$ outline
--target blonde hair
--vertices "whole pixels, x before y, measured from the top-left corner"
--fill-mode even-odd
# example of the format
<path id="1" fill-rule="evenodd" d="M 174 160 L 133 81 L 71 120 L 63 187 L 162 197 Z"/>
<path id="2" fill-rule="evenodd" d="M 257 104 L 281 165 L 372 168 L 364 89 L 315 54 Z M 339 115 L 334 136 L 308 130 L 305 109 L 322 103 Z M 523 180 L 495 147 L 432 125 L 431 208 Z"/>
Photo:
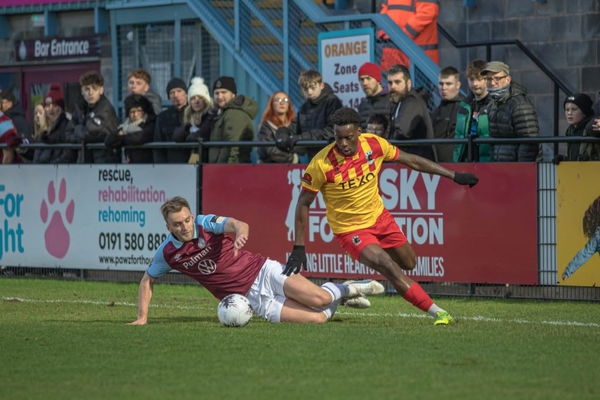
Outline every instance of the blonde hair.
<path id="1" fill-rule="evenodd" d="M 34 108 L 33 129 L 34 133 L 33 138 L 36 142 L 40 141 L 42 134 L 49 129 L 47 116 L 46 115 L 44 105 L 41 103 L 37 103 Z M 42 116 L 38 122 L 35 117 L 37 108 L 41 108 L 42 112 Z"/>
<path id="2" fill-rule="evenodd" d="M 165 221 L 167 221 L 168 215 L 171 213 L 178 212 L 185 208 L 190 209 L 189 203 L 184 197 L 177 196 L 168 200 L 160 206 L 161 212 Z"/>

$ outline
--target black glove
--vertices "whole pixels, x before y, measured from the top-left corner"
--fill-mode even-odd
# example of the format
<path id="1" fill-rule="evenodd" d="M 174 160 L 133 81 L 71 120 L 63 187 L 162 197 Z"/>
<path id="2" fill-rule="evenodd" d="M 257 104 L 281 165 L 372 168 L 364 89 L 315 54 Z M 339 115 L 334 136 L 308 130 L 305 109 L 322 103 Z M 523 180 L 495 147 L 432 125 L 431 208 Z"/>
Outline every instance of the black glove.
<path id="1" fill-rule="evenodd" d="M 296 274 L 300 272 L 302 268 L 306 266 L 306 261 L 305 246 L 301 245 L 294 245 L 292 252 L 287 261 L 286 266 L 282 273 L 283 274 L 289 276 L 292 274 Z"/>
<path id="2" fill-rule="evenodd" d="M 276 130 L 275 135 L 275 144 L 278 149 L 285 152 L 291 152 L 297 141 L 291 133 L 288 127 L 281 127 Z"/>
<path id="3" fill-rule="evenodd" d="M 473 174 L 469 173 L 465 173 L 455 172 L 455 175 L 453 179 L 456 183 L 463 185 L 468 185 L 471 187 L 478 183 L 479 179 Z"/>

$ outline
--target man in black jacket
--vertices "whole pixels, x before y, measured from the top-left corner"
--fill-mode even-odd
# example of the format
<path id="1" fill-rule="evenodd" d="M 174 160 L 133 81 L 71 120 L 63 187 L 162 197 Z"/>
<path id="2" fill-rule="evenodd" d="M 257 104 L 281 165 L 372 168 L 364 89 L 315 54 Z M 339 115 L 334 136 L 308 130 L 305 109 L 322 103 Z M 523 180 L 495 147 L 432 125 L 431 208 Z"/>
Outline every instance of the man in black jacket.
<path id="1" fill-rule="evenodd" d="M 394 65 L 387 71 L 387 75 L 390 93 L 390 114 L 389 139 L 394 140 L 423 139 L 433 139 L 433 129 L 431 120 L 427 106 L 422 98 L 412 87 L 412 82 L 408 68 L 403 65 Z M 403 150 L 436 161 L 434 150 L 432 146 L 399 146 Z"/>
<path id="2" fill-rule="evenodd" d="M 170 107 L 160 113 L 156 119 L 154 137 L 154 141 L 159 142 L 172 142 L 175 129 L 182 125 L 184 112 L 188 102 L 187 95 L 187 87 L 184 81 L 179 78 L 172 78 L 167 85 L 166 91 L 171 103 Z M 168 149 L 160 149 L 154 150 L 154 163 L 187 163 L 189 159 L 191 151 L 190 149 L 177 149 L 172 148 Z"/>
<path id="3" fill-rule="evenodd" d="M 528 97 L 526 88 L 512 81 L 509 65 L 498 61 L 487 62 L 485 69 L 482 72 L 486 79 L 488 91 L 491 101 L 488 108 L 488 112 L 491 137 L 510 138 L 519 138 L 539 136 L 539 127 L 536 112 L 533 105 Z M 538 144 L 499 144 L 491 146 L 491 161 L 498 162 L 523 161 L 535 161 L 538 154 Z"/>
<path id="4" fill-rule="evenodd" d="M 306 100 L 300 108 L 296 119 L 297 123 L 289 128 L 280 128 L 276 133 L 276 144 L 278 148 L 284 151 L 291 151 L 296 140 L 331 140 L 333 137 L 333 127 L 329 120 L 330 116 L 338 109 L 342 107 L 342 102 L 334 93 L 330 86 L 322 81 L 322 75 L 317 71 L 311 70 L 301 72 L 298 82 Z M 308 148 L 306 152 L 311 159 L 322 147 L 316 148 Z M 280 136 L 284 136 L 286 140 L 282 140 Z"/>
<path id="5" fill-rule="evenodd" d="M 365 132 L 369 118 L 377 114 L 388 115 L 389 111 L 389 93 L 387 87 L 382 86 L 382 73 L 380 67 L 376 64 L 366 62 L 359 68 L 358 75 L 361 86 L 366 96 L 362 98 L 358 107 L 358 111 L 361 118 L 361 127 Z"/>
<path id="6" fill-rule="evenodd" d="M 104 80 L 101 74 L 95 71 L 91 71 L 82 75 L 79 81 L 84 102 L 74 114 L 66 133 L 66 141 L 74 143 L 104 143 L 106 136 L 117 129 L 118 121 L 114 107 L 104 95 Z M 111 149 L 83 149 L 78 152 L 77 163 L 119 163 L 119 153 Z"/>
<path id="7" fill-rule="evenodd" d="M 439 106 L 431 113 L 434 135 L 435 139 L 449 139 L 454 138 L 455 133 L 457 113 L 460 103 L 464 99 L 460 92 L 460 88 L 461 84 L 459 71 L 451 65 L 440 70 L 438 77 L 438 90 L 442 100 Z M 454 145 L 450 144 L 438 144 L 436 147 L 438 162 L 453 162 L 453 157 Z"/>

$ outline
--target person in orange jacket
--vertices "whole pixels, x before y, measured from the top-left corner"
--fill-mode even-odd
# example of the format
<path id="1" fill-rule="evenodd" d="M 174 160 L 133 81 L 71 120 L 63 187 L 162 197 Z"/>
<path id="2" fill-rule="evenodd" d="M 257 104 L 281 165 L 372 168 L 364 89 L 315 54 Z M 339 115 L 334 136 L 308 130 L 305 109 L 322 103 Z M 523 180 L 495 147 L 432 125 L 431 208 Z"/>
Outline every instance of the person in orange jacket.
<path id="1" fill-rule="evenodd" d="M 438 38 L 437 19 L 439 12 L 439 0 L 383 0 L 380 13 L 387 15 L 437 64 L 439 64 Z M 398 64 L 409 66 L 410 61 L 404 53 L 393 46 L 389 40 L 389 36 L 384 32 L 380 30 L 378 37 L 389 43 L 388 46 L 384 47 L 381 62 L 381 68 L 386 70 L 393 65 Z"/>

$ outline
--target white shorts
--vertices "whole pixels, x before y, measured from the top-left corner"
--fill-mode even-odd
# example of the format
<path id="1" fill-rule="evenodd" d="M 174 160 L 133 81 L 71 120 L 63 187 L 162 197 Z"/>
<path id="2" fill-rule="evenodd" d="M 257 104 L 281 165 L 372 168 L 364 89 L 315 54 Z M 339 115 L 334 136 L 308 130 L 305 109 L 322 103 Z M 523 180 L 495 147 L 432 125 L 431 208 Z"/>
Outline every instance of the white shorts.
<path id="1" fill-rule="evenodd" d="M 251 287 L 246 296 L 249 300 L 255 314 L 271 322 L 280 322 L 281 312 L 283 306 L 286 299 L 284 292 L 284 283 L 288 276 L 282 274 L 285 265 L 273 260 L 267 259 Z"/>

